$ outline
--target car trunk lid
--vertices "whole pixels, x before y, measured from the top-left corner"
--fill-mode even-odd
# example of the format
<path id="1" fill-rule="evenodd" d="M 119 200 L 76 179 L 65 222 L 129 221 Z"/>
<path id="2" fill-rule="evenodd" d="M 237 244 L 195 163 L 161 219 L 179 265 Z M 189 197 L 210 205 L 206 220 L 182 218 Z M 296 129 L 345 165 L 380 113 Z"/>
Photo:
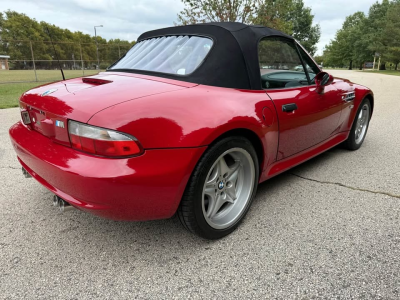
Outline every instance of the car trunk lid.
<path id="1" fill-rule="evenodd" d="M 139 75 L 140 74 L 122 74 L 107 72 L 98 75 L 73 79 L 54 83 L 35 88 L 23 94 L 20 100 L 20 106 L 22 114 L 28 115 L 30 120 L 28 125 L 31 129 L 40 133 L 58 142 L 66 145 L 70 145 L 68 134 L 67 125 L 69 119 L 84 123 L 87 123 L 94 114 L 109 107 L 120 103 L 137 99 L 156 94 L 174 91 L 195 86 L 196 84 L 189 83 L 172 80 L 160 79 L 156 77 Z"/>

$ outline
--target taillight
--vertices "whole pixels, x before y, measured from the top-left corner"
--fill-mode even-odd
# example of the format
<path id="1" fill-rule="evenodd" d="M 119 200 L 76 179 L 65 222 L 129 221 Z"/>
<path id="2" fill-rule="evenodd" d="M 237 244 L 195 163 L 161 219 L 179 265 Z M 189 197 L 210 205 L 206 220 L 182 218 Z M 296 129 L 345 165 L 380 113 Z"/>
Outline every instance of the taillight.
<path id="1" fill-rule="evenodd" d="M 93 126 L 70 120 L 68 122 L 68 128 L 69 136 L 72 148 L 97 155 L 111 157 L 121 157 L 138 155 L 143 152 L 142 148 L 136 139 L 132 136 L 111 130 Z"/>

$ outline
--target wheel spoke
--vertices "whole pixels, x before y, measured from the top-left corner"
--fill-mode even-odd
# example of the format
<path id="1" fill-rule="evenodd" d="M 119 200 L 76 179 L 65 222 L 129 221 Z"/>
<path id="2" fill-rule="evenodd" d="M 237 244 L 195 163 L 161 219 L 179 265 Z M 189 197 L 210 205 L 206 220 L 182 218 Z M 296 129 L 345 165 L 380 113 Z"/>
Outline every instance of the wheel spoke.
<path id="1" fill-rule="evenodd" d="M 357 118 L 356 124 L 356 128 L 358 128 L 361 124 L 361 119 L 359 118 Z"/>
<path id="2" fill-rule="evenodd" d="M 206 214 L 208 218 L 216 202 L 216 198 L 217 196 L 215 192 L 213 193 L 209 193 L 205 194 L 207 195 L 206 199 L 208 200 L 208 205 L 206 213 Z"/>
<path id="3" fill-rule="evenodd" d="M 226 202 L 224 198 L 221 194 L 217 194 L 214 201 L 213 200 L 211 207 L 210 204 L 207 213 L 207 217 L 212 218 L 214 218 L 224 203 Z"/>
<path id="4" fill-rule="evenodd" d="M 236 189 L 234 185 L 230 186 L 232 187 L 227 187 L 225 191 L 227 195 L 227 198 L 230 198 L 226 200 L 228 201 L 226 202 L 234 203 L 234 202 L 237 198 L 236 193 Z"/>
<path id="5" fill-rule="evenodd" d="M 226 163 L 225 159 L 223 158 L 225 157 L 221 157 L 221 158 L 218 163 L 219 173 L 219 175 L 225 176 L 223 175 L 227 174 L 228 176 L 230 169 Z"/>
<path id="6" fill-rule="evenodd" d="M 240 160 L 237 160 L 233 166 L 231 167 L 230 168 L 227 178 L 228 181 L 234 182 L 236 183 L 241 166 Z"/>
<path id="7" fill-rule="evenodd" d="M 212 184 L 216 182 L 219 176 L 220 175 L 218 166 L 215 166 L 210 175 L 206 183 L 207 185 Z"/>
<path id="8" fill-rule="evenodd" d="M 209 196 L 214 196 L 214 198 L 216 193 L 215 189 L 216 191 L 216 187 L 217 186 L 213 185 L 209 184 L 211 185 L 206 185 L 205 190 L 204 188 L 204 193 Z"/>
<path id="9" fill-rule="evenodd" d="M 356 123 L 356 128 L 358 128 L 361 124 L 362 126 L 362 121 L 363 111 L 360 111 L 360 113 L 358 115 Z"/>
<path id="10" fill-rule="evenodd" d="M 367 109 L 363 109 L 362 113 L 363 112 L 362 122 L 363 120 L 362 124 L 365 125 L 367 122 L 368 117 L 368 113 Z"/>

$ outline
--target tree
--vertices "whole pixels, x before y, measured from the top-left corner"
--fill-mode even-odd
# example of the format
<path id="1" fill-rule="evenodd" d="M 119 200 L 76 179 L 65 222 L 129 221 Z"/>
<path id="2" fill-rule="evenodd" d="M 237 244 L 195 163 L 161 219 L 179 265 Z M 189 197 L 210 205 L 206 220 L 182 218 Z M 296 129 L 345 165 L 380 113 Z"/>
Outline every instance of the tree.
<path id="1" fill-rule="evenodd" d="M 178 22 L 183 25 L 208 22 L 230 22 L 237 21 L 245 23 L 248 23 L 254 13 L 256 6 L 255 1 L 249 0 L 182 0 L 186 7 L 178 15 Z"/>
<path id="2" fill-rule="evenodd" d="M 40 22 L 30 18 L 26 15 L 9 10 L 0 14 L 0 53 L 10 55 L 14 67 L 19 69 L 32 67 L 32 59 L 31 44 L 37 67 L 46 68 L 54 68 L 59 67 L 51 61 L 56 59 L 54 51 L 50 41 L 49 31 L 59 58 L 62 62 L 64 68 L 82 68 L 81 60 L 85 61 L 86 67 L 96 62 L 96 41 L 93 36 L 79 32 L 73 32 L 45 22 Z M 97 41 L 99 44 L 99 54 L 104 66 L 106 66 L 118 59 L 120 54 L 124 55 L 134 43 L 117 39 L 108 41 L 97 35 Z"/>
<path id="3" fill-rule="evenodd" d="M 324 56 L 325 55 L 316 55 L 318 56 L 314 56 L 314 59 L 317 63 L 319 65 L 323 64 L 325 59 Z"/>
<path id="4" fill-rule="evenodd" d="M 363 12 L 357 12 L 352 15 L 346 17 L 341 29 L 337 31 L 335 38 L 326 48 L 327 63 L 331 65 L 336 66 L 348 65 L 350 71 L 353 67 L 353 63 L 361 63 L 362 59 L 360 58 L 364 57 L 364 53 L 359 53 L 365 50 L 357 46 L 356 46 L 359 42 L 363 35 L 362 30 L 366 18 Z"/>
<path id="5" fill-rule="evenodd" d="M 319 25 L 313 25 L 313 20 L 314 16 L 311 13 L 311 9 L 305 6 L 303 0 L 181 0 L 185 5 L 185 9 L 178 14 L 178 24 L 191 24 L 209 22 L 232 22 L 236 21 L 248 24 L 256 24 L 274 28 L 293 36 L 313 55 L 316 50 L 316 46 L 320 37 L 320 29 Z"/>
<path id="6" fill-rule="evenodd" d="M 347 17 L 341 29 L 337 32 L 335 37 L 326 48 L 324 54 L 328 63 L 336 66 L 342 64 L 348 64 L 351 70 L 353 63 L 362 68 L 364 62 L 372 60 L 375 53 L 379 53 L 381 60 L 380 70 L 384 70 L 387 62 L 393 63 L 397 66 L 400 62 L 400 0 L 384 0 L 381 2 L 376 2 L 370 8 L 367 17 L 361 11 Z"/>
<path id="7" fill-rule="evenodd" d="M 250 19 L 250 24 L 256 24 L 265 26 L 273 28 L 289 34 L 293 34 L 293 22 L 292 18 L 296 16 L 294 11 L 295 7 L 293 0 L 258 0 L 257 7 L 253 15 Z"/>
<path id="8" fill-rule="evenodd" d="M 368 45 L 368 49 L 374 53 L 376 52 L 381 54 L 381 64 L 379 67 L 380 70 L 384 70 L 386 57 L 385 58 L 386 46 L 384 40 L 383 31 L 388 20 L 386 19 L 389 7 L 391 6 L 391 2 L 388 0 L 383 0 L 382 3 L 377 2 L 370 7 L 368 18 L 367 34 L 365 36 L 366 41 Z"/>
<path id="9" fill-rule="evenodd" d="M 389 61 L 395 64 L 395 70 L 397 70 L 398 65 L 400 62 L 400 2 L 396 2 L 398 3 L 393 3 L 392 7 L 387 12 L 385 27 L 383 31 L 382 38 L 382 43 L 387 46 L 387 51 L 386 56 Z"/>
<path id="10" fill-rule="evenodd" d="M 313 20 L 314 16 L 311 12 L 311 8 L 304 6 L 303 0 L 294 1 L 294 6 L 290 14 L 288 21 L 292 20 L 293 24 L 293 29 L 291 34 L 306 48 L 311 55 L 314 55 L 317 50 L 316 44 L 319 42 L 321 34 L 320 27 L 319 25 L 313 25 Z"/>

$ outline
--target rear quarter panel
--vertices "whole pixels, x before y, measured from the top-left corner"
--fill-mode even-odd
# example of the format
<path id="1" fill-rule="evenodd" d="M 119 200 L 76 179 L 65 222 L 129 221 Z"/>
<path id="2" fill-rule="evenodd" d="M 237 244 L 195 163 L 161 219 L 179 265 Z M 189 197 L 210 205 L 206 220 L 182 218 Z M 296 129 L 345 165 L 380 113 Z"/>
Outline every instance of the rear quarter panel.
<path id="1" fill-rule="evenodd" d="M 136 137 L 145 149 L 166 148 L 197 147 L 208 145 L 221 135 L 231 130 L 241 128 L 248 129 L 255 132 L 264 146 L 266 161 L 270 163 L 275 160 L 278 140 L 278 123 L 274 106 L 272 102 L 264 91 L 239 90 L 199 85 L 195 87 L 163 94 L 151 96 L 113 106 L 94 115 L 88 123 L 97 126 L 113 129 L 130 134 Z M 274 113 L 265 120 L 263 116 L 263 110 L 266 106 Z"/>

